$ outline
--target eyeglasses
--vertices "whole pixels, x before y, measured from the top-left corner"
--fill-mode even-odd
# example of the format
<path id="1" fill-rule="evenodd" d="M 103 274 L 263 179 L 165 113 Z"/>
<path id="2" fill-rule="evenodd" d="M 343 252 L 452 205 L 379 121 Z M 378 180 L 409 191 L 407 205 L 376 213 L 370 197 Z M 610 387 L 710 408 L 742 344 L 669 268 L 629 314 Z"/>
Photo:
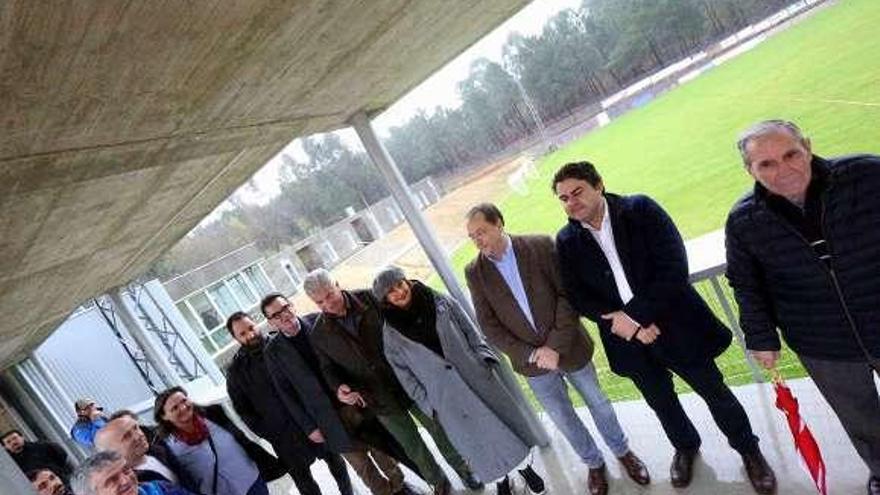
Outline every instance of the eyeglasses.
<path id="1" fill-rule="evenodd" d="M 293 311 L 290 304 L 286 304 L 278 311 L 274 313 L 267 315 L 267 318 L 271 320 L 280 319 L 280 317 L 284 315 L 289 316 L 293 316 Z"/>

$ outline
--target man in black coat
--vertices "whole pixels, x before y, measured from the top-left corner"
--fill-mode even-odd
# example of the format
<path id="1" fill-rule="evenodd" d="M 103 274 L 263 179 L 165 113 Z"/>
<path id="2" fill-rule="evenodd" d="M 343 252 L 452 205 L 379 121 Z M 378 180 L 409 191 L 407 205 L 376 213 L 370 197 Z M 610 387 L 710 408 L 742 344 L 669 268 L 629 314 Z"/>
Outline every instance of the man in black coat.
<path id="1" fill-rule="evenodd" d="M 48 468 L 67 484 L 72 471 L 70 460 L 63 448 L 53 442 L 27 442 L 19 430 L 9 430 L 0 437 L 4 447 L 15 462 L 24 473 L 43 468 Z"/>
<path id="2" fill-rule="evenodd" d="M 827 160 L 812 154 L 810 142 L 794 123 L 778 120 L 760 122 L 743 133 L 738 144 L 747 172 L 756 180 L 753 190 L 736 203 L 729 215 L 726 228 L 728 276 L 740 309 L 740 317 L 748 348 L 759 363 L 772 370 L 779 358 L 782 334 L 840 420 L 857 452 L 869 467 L 868 494 L 880 494 L 880 404 L 873 376 L 880 371 L 880 186 L 880 156 L 854 155 Z"/>
<path id="3" fill-rule="evenodd" d="M 675 450 L 671 468 L 672 486 L 683 487 L 690 484 L 694 459 L 701 444 L 700 436 L 683 409 L 674 391 L 671 372 L 675 372 L 705 400 L 716 422 L 734 449 L 742 456 L 747 473 L 755 490 L 763 494 L 775 492 L 775 476 L 763 457 L 743 407 L 725 384 L 714 360 L 731 342 L 731 333 L 715 316 L 690 283 L 684 243 L 671 219 L 657 203 L 645 196 L 622 196 L 606 193 L 601 177 L 593 165 L 587 162 L 577 162 L 564 165 L 554 176 L 552 187 L 570 220 L 557 234 L 557 248 L 563 282 L 572 304 L 579 313 L 596 322 L 612 371 L 632 380 L 655 412 Z"/>
<path id="4" fill-rule="evenodd" d="M 244 422 L 254 433 L 268 441 L 272 446 L 292 477 L 301 495 L 321 495 L 321 490 L 310 472 L 310 466 L 318 457 L 326 461 L 342 495 L 353 495 L 353 490 L 345 462 L 340 455 L 327 449 L 313 431 L 306 432 L 278 395 L 266 364 L 265 345 L 267 341 L 256 324 L 246 313 L 236 312 L 227 319 L 226 326 L 237 342 L 241 345 L 227 371 L 227 391 L 236 411 Z"/>
<path id="5" fill-rule="evenodd" d="M 308 338 L 318 313 L 298 317 L 292 304 L 282 294 L 274 293 L 264 297 L 261 303 L 261 310 L 269 323 L 277 332 L 269 337 L 265 350 L 266 362 L 278 396 L 297 423 L 314 442 L 323 444 L 329 451 L 341 454 L 348 462 L 374 495 L 389 495 L 409 493 L 410 489 L 404 482 L 404 475 L 395 459 L 386 453 L 399 455 L 402 450 L 376 420 L 357 407 L 342 404 L 330 390 L 321 374 L 319 360 Z"/>

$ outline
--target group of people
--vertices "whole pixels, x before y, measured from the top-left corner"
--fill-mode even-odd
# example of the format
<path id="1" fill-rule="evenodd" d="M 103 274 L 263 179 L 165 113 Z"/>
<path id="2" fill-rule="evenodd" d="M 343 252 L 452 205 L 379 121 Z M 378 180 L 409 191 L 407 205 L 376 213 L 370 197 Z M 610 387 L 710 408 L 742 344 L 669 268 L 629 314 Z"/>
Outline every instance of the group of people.
<path id="1" fill-rule="evenodd" d="M 407 495 L 419 492 L 403 478 L 402 464 L 422 478 L 436 495 L 450 494 L 451 482 L 420 434 L 419 425 L 431 436 L 441 455 L 467 489 L 480 490 L 491 481 L 499 495 L 510 494 L 512 477 L 519 477 L 533 494 L 545 491 L 544 479 L 531 465 L 530 451 L 540 441 L 501 366 L 504 356 L 525 380 L 557 429 L 586 466 L 588 493 L 600 495 L 610 491 L 605 459 L 568 395 L 568 384 L 582 397 L 601 438 L 628 477 L 641 486 L 651 483 L 650 472 L 632 448 L 611 403 L 600 387 L 592 360 L 594 345 L 580 318 L 595 321 L 612 372 L 631 379 L 655 414 L 674 451 L 669 472 L 672 485 L 682 489 L 690 484 L 702 438 L 673 391 L 673 374 L 680 376 L 705 401 L 717 426 L 742 459 L 745 472 L 757 494 L 775 493 L 777 483 L 741 403 L 726 385 L 714 360 L 731 344 L 731 333 L 690 284 L 685 245 L 672 219 L 657 202 L 644 195 L 621 196 L 609 192 L 594 165 L 584 161 L 565 164 L 550 184 L 568 220 L 555 237 L 507 234 L 503 213 L 493 203 L 476 204 L 466 215 L 464 227 L 479 252 L 464 271 L 476 319 L 456 300 L 410 278 L 397 266 L 380 270 L 369 289 L 344 290 L 325 269 L 311 272 L 302 287 L 320 312 L 300 316 L 284 294 L 267 294 L 259 307 L 272 331 L 266 334 L 247 312 L 229 314 L 226 327 L 240 346 L 227 371 L 227 390 L 234 409 L 250 430 L 273 446 L 274 455 L 249 439 L 218 406 L 193 405 L 183 388 L 171 388 L 155 398 L 155 428 L 142 427 L 133 414 L 124 410 L 104 419 L 92 404 L 82 403 L 84 418 L 74 437 L 92 437 L 96 451 L 70 478 L 75 495 L 266 495 L 267 482 L 289 473 L 302 495 L 322 494 L 309 469 L 318 458 L 326 463 L 342 495 L 353 494 L 348 464 L 374 495 Z M 746 170 L 755 180 L 754 188 L 733 207 L 726 224 L 727 274 L 739 306 L 747 347 L 759 363 L 772 370 L 780 354 L 780 332 L 830 404 L 871 473 L 866 492 L 880 495 L 880 402 L 872 375 L 880 371 L 880 233 L 880 157 L 865 155 L 825 159 L 812 154 L 810 142 L 792 122 L 771 119 L 745 130 L 738 143 Z M 33 473 L 34 487 L 66 482 L 70 475 L 67 460 L 11 431 L 2 441 L 13 457 L 28 455 L 53 460 L 48 474 Z"/>

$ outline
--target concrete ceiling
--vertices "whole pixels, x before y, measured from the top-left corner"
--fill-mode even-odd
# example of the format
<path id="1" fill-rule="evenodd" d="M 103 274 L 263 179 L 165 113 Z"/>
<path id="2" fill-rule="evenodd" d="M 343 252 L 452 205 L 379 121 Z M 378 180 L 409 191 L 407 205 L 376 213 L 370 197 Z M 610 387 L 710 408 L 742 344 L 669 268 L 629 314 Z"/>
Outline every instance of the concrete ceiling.
<path id="1" fill-rule="evenodd" d="M 0 1 L 0 221 L 0 358 L 0 368 L 15 362 L 46 338 L 73 308 L 88 298 L 134 279 L 293 138 L 339 128 L 358 110 L 381 111 L 526 4 L 527 0 L 434 1 L 220 0 L 123 2 L 106 0 L 55 2 L 36 0 Z"/>

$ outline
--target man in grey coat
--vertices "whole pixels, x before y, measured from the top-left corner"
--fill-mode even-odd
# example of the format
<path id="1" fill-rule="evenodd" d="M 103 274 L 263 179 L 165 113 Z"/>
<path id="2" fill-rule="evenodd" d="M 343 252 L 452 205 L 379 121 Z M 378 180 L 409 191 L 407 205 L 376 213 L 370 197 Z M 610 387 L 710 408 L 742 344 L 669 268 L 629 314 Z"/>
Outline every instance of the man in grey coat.
<path id="1" fill-rule="evenodd" d="M 473 207 L 467 215 L 468 234 L 481 253 L 465 269 L 466 278 L 474 303 L 478 320 L 489 341 L 508 355 L 515 370 L 526 377 L 527 382 L 553 422 L 588 468 L 588 490 L 591 495 L 605 495 L 609 488 L 603 456 L 583 422 L 577 415 L 568 393 L 567 383 L 572 385 L 583 398 L 605 443 L 622 464 L 629 477 L 642 486 L 651 481 L 647 469 L 640 459 L 632 452 L 612 406 L 599 385 L 592 361 L 593 343 L 564 294 L 553 240 L 547 236 L 513 236 L 505 233 L 503 214 L 494 204 L 483 203 Z"/>
<path id="2" fill-rule="evenodd" d="M 499 495 L 511 494 L 508 473 L 521 463 L 531 448 L 539 443 L 529 427 L 528 420 L 515 406 L 516 400 L 498 374 L 498 358 L 469 317 L 455 300 L 434 291 L 417 281 L 409 281 L 399 267 L 388 267 L 379 273 L 373 283 L 373 295 L 381 301 L 386 323 L 383 333 L 384 353 L 401 384 L 423 413 L 438 420 L 451 441 L 481 480 L 500 479 L 496 488 Z M 521 471 L 532 493 L 544 492 L 544 482 L 527 464 Z"/>

